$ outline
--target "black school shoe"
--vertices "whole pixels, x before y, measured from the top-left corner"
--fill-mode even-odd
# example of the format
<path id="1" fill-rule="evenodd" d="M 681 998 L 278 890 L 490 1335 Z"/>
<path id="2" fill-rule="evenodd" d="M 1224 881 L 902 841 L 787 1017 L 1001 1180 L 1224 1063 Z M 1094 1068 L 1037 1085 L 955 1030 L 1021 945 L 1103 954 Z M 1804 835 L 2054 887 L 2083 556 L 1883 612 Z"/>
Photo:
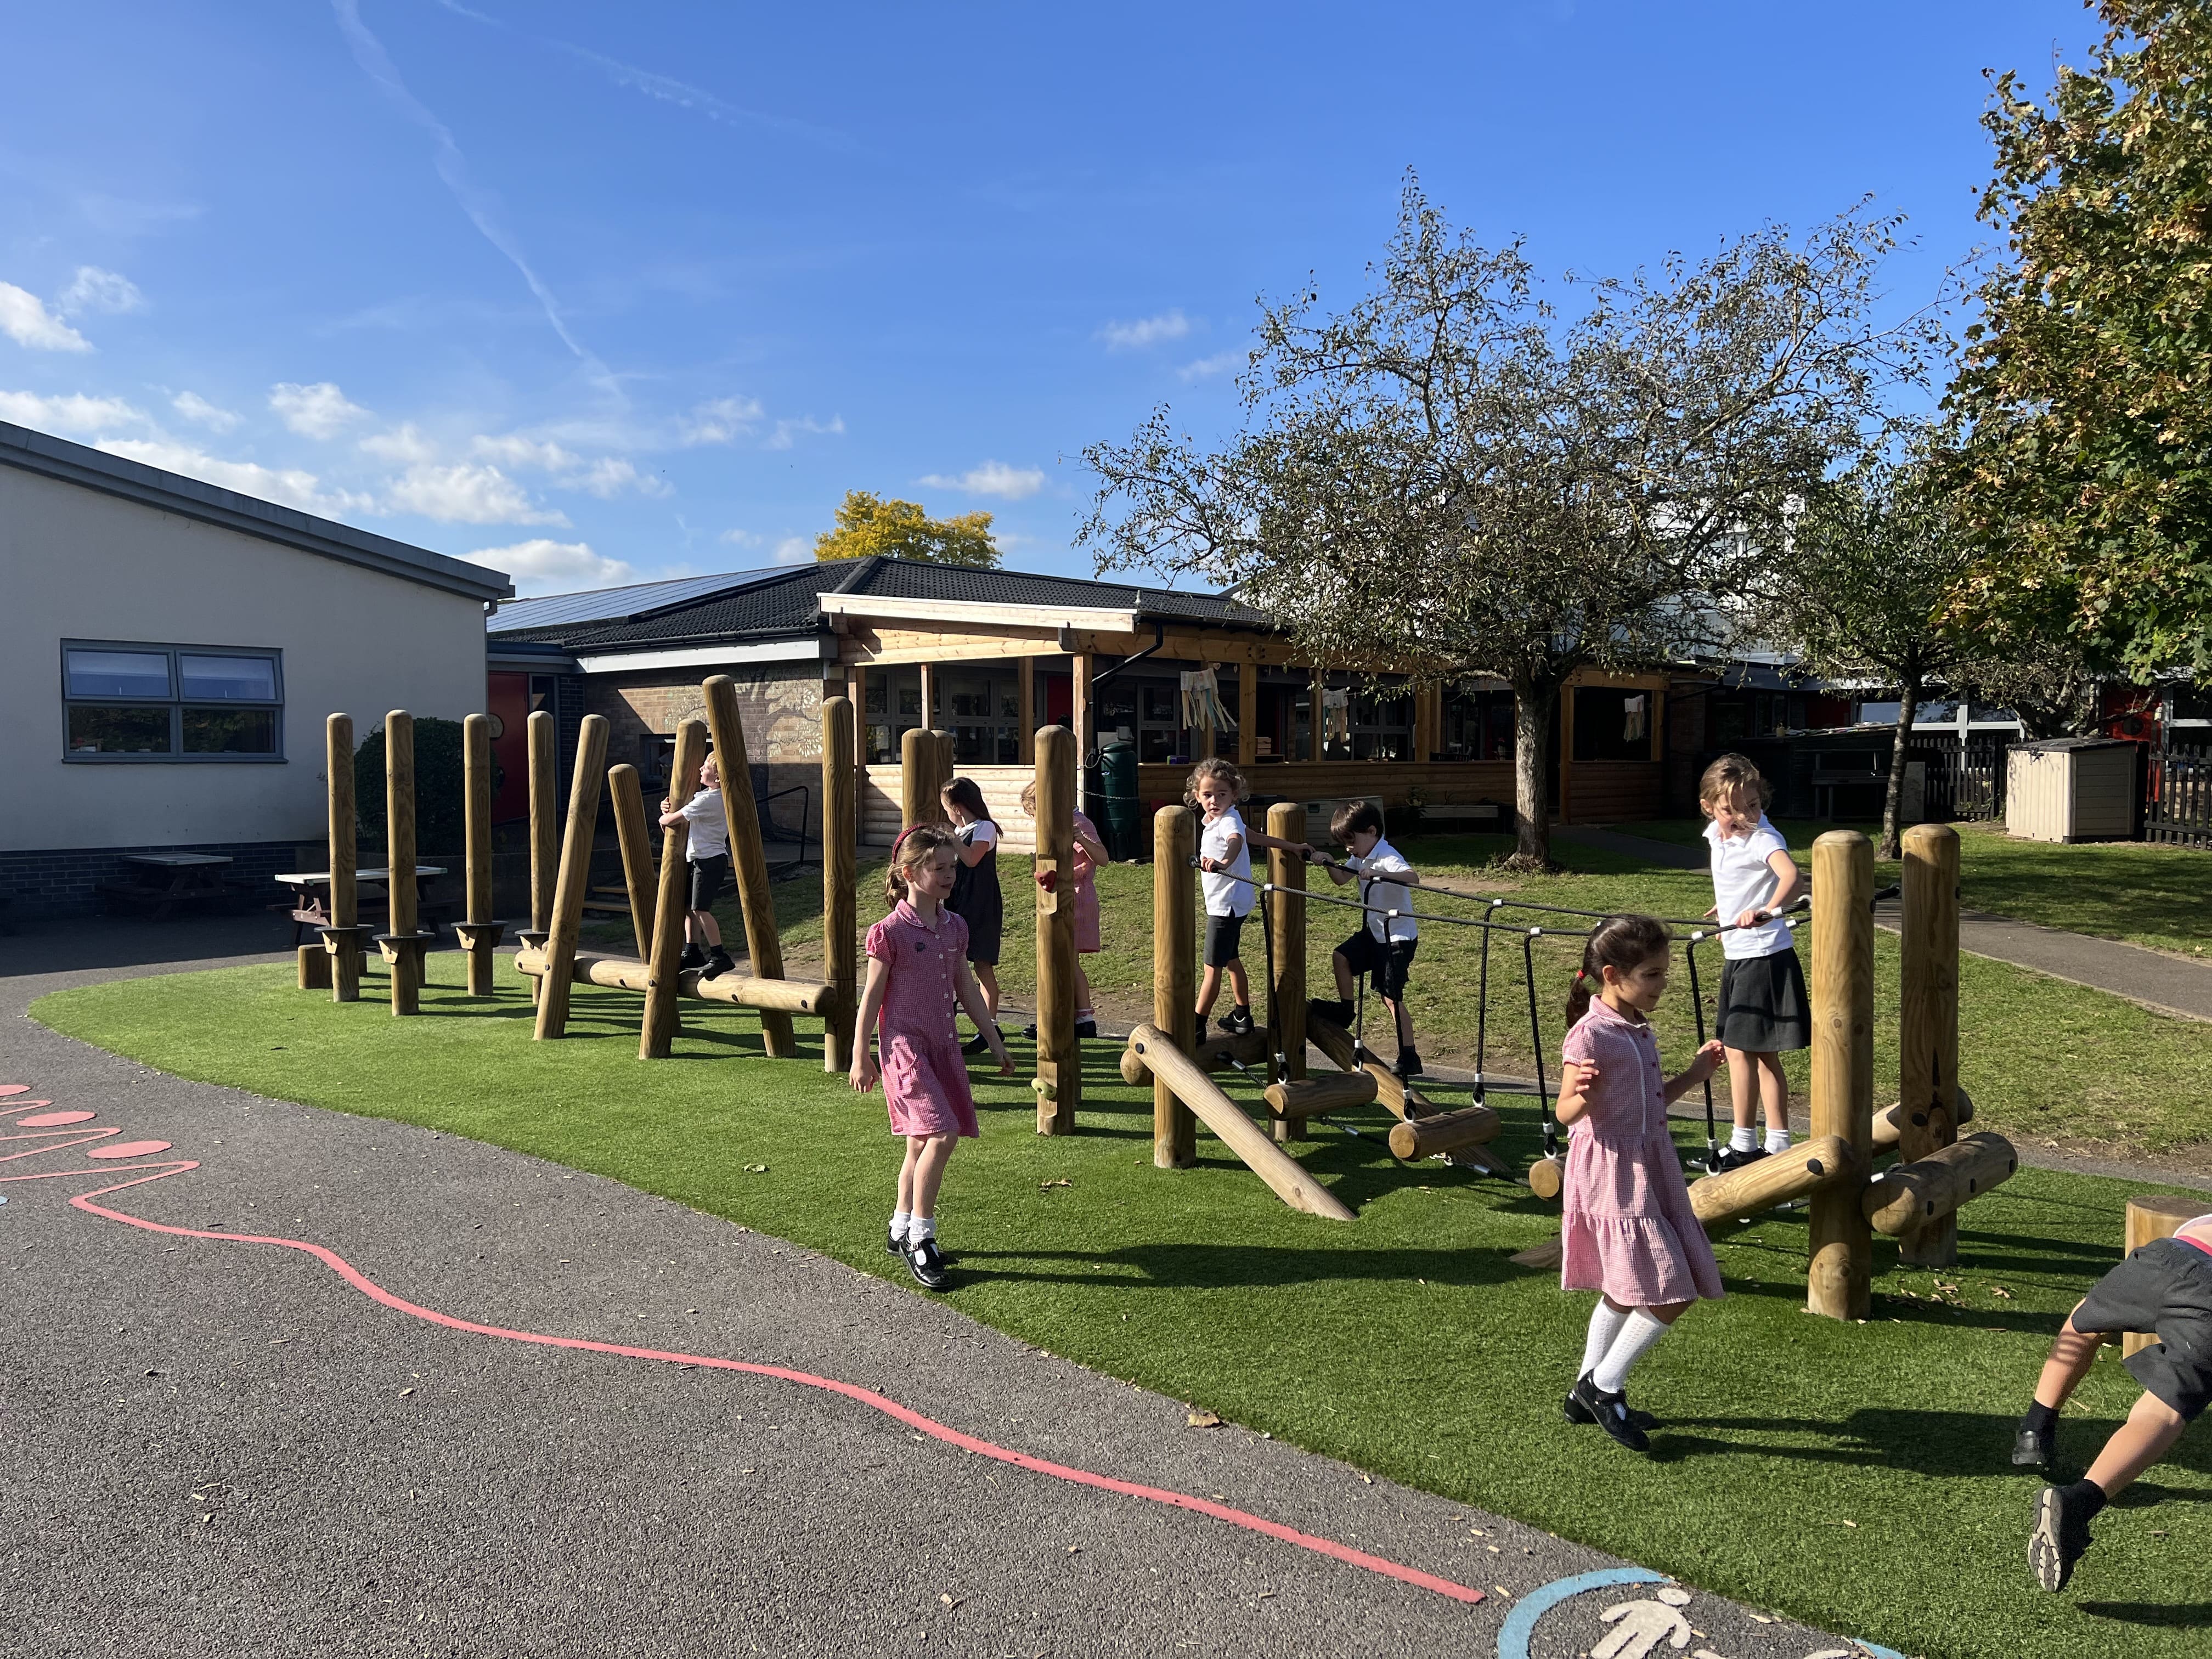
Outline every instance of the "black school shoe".
<path id="1" fill-rule="evenodd" d="M 2017 1431 L 2011 1455 L 2012 1464 L 2016 1467 L 2029 1467 L 2047 1469 L 2051 1466 L 2055 1455 L 2055 1431 L 2041 1431 L 2023 1425 Z"/>
<path id="2" fill-rule="evenodd" d="M 1095 1018 L 1079 1018 L 1074 1024 L 1074 1035 L 1078 1040 L 1097 1040 L 1100 1034 Z"/>
<path id="3" fill-rule="evenodd" d="M 904 1245 L 901 1233 L 887 1225 L 886 1233 L 886 1252 L 895 1256 L 904 1255 Z"/>
<path id="4" fill-rule="evenodd" d="M 725 947 L 717 945 L 711 948 L 707 955 L 703 970 L 705 976 L 714 977 L 735 973 L 735 963 Z"/>
<path id="5" fill-rule="evenodd" d="M 1221 1018 L 1218 1023 L 1223 1033 L 1234 1036 L 1239 1036 L 1249 1034 L 1256 1028 L 1249 1006 L 1235 1006 L 1229 1015 Z"/>
<path id="6" fill-rule="evenodd" d="M 988 1035 L 980 1030 L 961 1046 L 961 1053 L 967 1056 L 976 1056 L 989 1053 L 990 1045 Z"/>
<path id="7" fill-rule="evenodd" d="M 1588 1424 L 1600 1420 L 1591 1408 L 1583 1404 L 1579 1397 L 1582 1382 L 1590 1381 L 1591 1373 L 1585 1373 L 1578 1382 L 1577 1388 L 1567 1395 L 1564 1403 L 1564 1413 L 1568 1421 L 1576 1424 Z M 1626 1406 L 1625 1389 L 1621 1396 L 1626 1420 L 1632 1428 L 1647 1432 L 1661 1426 L 1658 1419 L 1650 1413 Z M 1590 1391 L 1595 1395 L 1594 1382 Z"/>
<path id="8" fill-rule="evenodd" d="M 902 1251 L 913 1277 L 924 1288 L 933 1291 L 943 1291 L 949 1285 L 950 1279 L 934 1236 L 905 1244 Z"/>
<path id="9" fill-rule="evenodd" d="M 686 943 L 679 959 L 679 970 L 690 970 L 704 968 L 708 959 L 703 950 L 696 943 Z"/>
<path id="10" fill-rule="evenodd" d="M 2075 1487 L 2046 1486 L 2038 1496 L 2036 1516 L 2028 1546 L 2030 1565 L 2042 1589 L 2054 1592 L 2063 1589 L 2090 1543 L 2088 1504 Z"/>
<path id="11" fill-rule="evenodd" d="M 1424 1067 L 1417 1049 L 1409 1044 L 1401 1049 L 1396 1063 L 1393 1068 L 1394 1073 L 1401 1079 L 1417 1078 L 1424 1075 Z"/>
<path id="12" fill-rule="evenodd" d="M 1352 1004 L 1347 1000 L 1313 999 L 1308 1002 L 1309 1018 L 1319 1018 L 1348 1030 L 1353 1023 L 1354 1012 Z"/>
<path id="13" fill-rule="evenodd" d="M 1583 1420 L 1594 1421 L 1620 1445 L 1638 1453 L 1649 1450 L 1647 1434 L 1630 1420 L 1624 1393 L 1607 1394 L 1598 1390 L 1590 1374 L 1579 1378 L 1566 1401 L 1571 1421 L 1577 1408 L 1588 1415 Z"/>
<path id="14" fill-rule="evenodd" d="M 1770 1156 L 1762 1146 L 1754 1146 L 1752 1149 L 1742 1150 L 1724 1146 L 1711 1162 L 1711 1173 L 1723 1173 L 1753 1163 Z"/>

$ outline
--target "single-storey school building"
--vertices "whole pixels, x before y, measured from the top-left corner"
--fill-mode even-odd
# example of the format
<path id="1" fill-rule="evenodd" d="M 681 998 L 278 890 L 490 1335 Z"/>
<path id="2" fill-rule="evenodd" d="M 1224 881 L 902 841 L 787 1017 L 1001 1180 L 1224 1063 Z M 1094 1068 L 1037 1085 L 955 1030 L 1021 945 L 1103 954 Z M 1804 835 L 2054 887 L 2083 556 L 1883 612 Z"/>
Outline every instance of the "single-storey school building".
<path id="1" fill-rule="evenodd" d="M 280 897 L 268 879 L 277 870 L 322 867 L 325 830 L 325 717 L 350 712 L 361 739 L 392 708 L 456 720 L 484 707 L 486 611 L 514 590 L 498 572 L 22 428 L 0 422 L 0 702 L 12 712 L 0 729 L 0 898 L 10 916 L 94 909 L 105 887 L 134 884 L 148 873 L 144 855 L 196 853 L 230 860 L 202 867 L 258 896 Z"/>

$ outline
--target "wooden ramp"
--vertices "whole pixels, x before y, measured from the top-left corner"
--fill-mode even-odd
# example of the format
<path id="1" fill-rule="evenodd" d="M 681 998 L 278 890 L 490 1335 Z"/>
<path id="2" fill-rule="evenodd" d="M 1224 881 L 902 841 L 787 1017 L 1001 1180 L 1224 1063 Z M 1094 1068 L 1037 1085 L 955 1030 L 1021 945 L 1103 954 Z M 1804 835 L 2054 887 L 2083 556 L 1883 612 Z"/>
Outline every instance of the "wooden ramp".
<path id="1" fill-rule="evenodd" d="M 1149 1024 L 1138 1026 L 1131 1034 L 1128 1046 L 1191 1112 L 1293 1209 L 1326 1218 L 1350 1221 L 1353 1212 L 1274 1144 L 1267 1133 L 1214 1084 L 1206 1070 Z"/>

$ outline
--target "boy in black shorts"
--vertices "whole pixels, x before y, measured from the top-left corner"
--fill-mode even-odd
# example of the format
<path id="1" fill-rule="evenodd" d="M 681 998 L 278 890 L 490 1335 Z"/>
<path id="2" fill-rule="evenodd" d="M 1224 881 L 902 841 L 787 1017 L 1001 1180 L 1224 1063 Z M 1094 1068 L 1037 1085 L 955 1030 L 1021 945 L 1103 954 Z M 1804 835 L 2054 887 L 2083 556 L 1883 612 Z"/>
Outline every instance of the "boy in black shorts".
<path id="1" fill-rule="evenodd" d="M 734 972 L 734 962 L 725 948 L 712 907 L 732 872 L 727 828 L 717 758 L 710 754 L 703 760 L 699 775 L 700 789 L 684 806 L 677 807 L 672 798 L 664 798 L 659 822 L 665 829 L 684 823 L 688 828 L 686 854 L 690 878 L 685 945 L 679 965 L 684 969 L 699 969 L 710 978 Z"/>
<path id="2" fill-rule="evenodd" d="M 2106 1274 L 2070 1314 L 2040 1375 L 2033 1405 L 2020 1425 L 2013 1454 L 2014 1464 L 2049 1468 L 2057 1413 L 2092 1366 L 2102 1336 L 2119 1333 L 2154 1333 L 2161 1340 L 2124 1362 L 2145 1390 L 2124 1425 L 2112 1435 L 2082 1480 L 2068 1486 L 2049 1486 L 2039 1494 L 2028 1558 L 2039 1583 L 2047 1591 L 2063 1589 L 2090 1542 L 2089 1522 L 2121 1490 L 2166 1453 L 2212 1398 L 2212 1213 L 2185 1222 L 2173 1237 L 2143 1245 Z"/>
<path id="3" fill-rule="evenodd" d="M 1372 801 L 1360 800 L 1340 806 L 1332 818 L 1331 835 L 1349 854 L 1341 866 L 1323 861 L 1336 885 L 1358 878 L 1363 902 L 1369 907 L 1361 927 L 1334 950 L 1333 963 L 1339 1000 L 1336 1003 L 1316 1002 L 1314 1011 L 1348 1028 L 1352 1024 L 1357 977 L 1364 973 L 1392 1015 L 1400 1053 L 1395 1070 L 1401 1078 L 1413 1078 L 1423 1073 L 1404 993 L 1419 934 L 1409 890 L 1420 880 L 1407 860 L 1383 839 L 1383 814 Z"/>

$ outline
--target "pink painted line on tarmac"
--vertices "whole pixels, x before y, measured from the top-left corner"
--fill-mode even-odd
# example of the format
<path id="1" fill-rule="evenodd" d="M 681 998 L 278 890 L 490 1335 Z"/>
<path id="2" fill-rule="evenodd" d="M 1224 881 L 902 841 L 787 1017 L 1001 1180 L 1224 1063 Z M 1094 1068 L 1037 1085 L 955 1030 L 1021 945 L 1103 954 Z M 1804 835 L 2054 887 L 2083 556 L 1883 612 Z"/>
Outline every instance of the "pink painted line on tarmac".
<path id="1" fill-rule="evenodd" d="M 300 1251 L 314 1257 L 357 1291 L 384 1307 L 451 1329 L 520 1343 L 766 1376 L 841 1395 L 937 1441 L 986 1458 L 1079 1486 L 1186 1510 L 1465 1603 L 1483 1601 L 1485 1592 L 1229 1506 L 1177 1492 L 1118 1479 L 1009 1449 L 943 1425 L 870 1389 L 787 1367 L 524 1331 L 467 1320 L 415 1304 L 388 1291 L 328 1248 L 293 1238 L 215 1231 L 165 1224 L 101 1206 L 94 1200 L 198 1165 L 183 1162 L 165 1166 L 144 1166 L 149 1172 L 70 1199 L 74 1208 L 143 1231 L 175 1237 L 266 1245 Z M 123 1171 L 88 1169 L 52 1174 L 111 1174 Z M 45 1176 L 21 1176 L 0 1180 L 41 1179 Z"/>
<path id="2" fill-rule="evenodd" d="M 64 1126 L 89 1121 L 97 1115 L 90 1110 L 42 1112 L 15 1120 L 18 1127 L 38 1128 Z"/>

